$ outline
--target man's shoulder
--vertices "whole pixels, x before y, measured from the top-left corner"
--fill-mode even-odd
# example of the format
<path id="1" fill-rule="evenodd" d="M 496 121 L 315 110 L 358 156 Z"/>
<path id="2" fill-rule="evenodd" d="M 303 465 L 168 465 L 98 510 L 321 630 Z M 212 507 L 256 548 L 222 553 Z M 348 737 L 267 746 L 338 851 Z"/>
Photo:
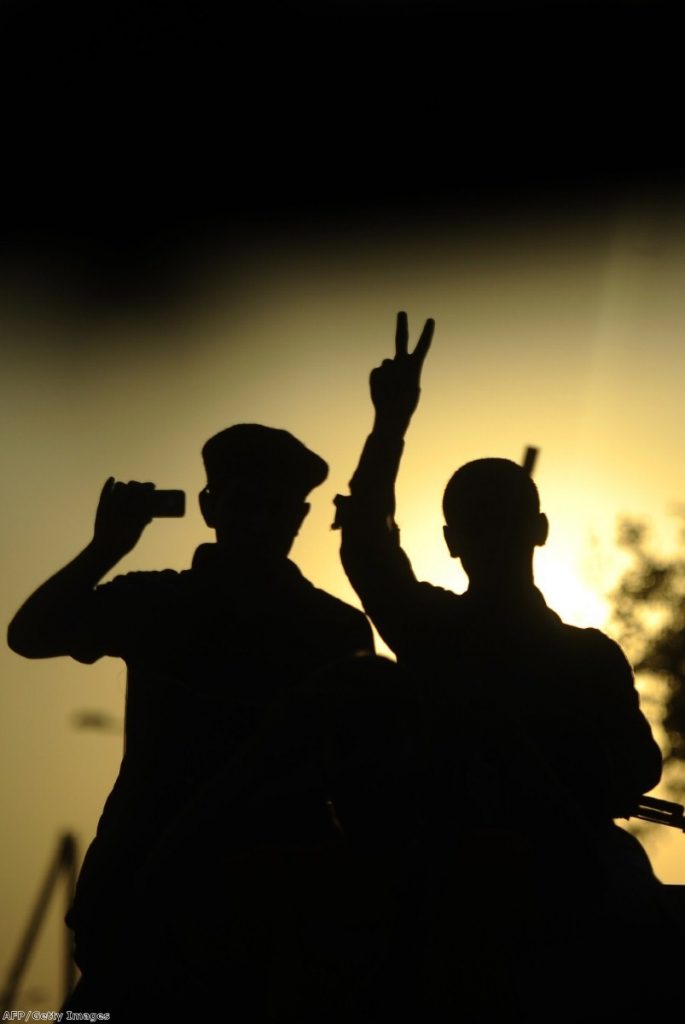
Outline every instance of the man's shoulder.
<path id="1" fill-rule="evenodd" d="M 99 585 L 95 588 L 97 592 L 128 589 L 133 590 L 149 590 L 154 588 L 163 589 L 167 587 L 176 586 L 188 574 L 189 570 L 178 571 L 171 569 L 161 570 L 140 570 L 117 575 L 111 580 Z"/>
<path id="2" fill-rule="evenodd" d="M 84 603 L 69 653 L 78 661 L 90 663 L 105 655 L 127 657 L 132 648 L 149 629 L 151 624 L 177 599 L 181 574 L 171 570 L 156 571 L 140 571 L 121 574 L 95 587 L 88 601 Z"/>
<path id="3" fill-rule="evenodd" d="M 421 606 L 432 615 L 439 615 L 444 614 L 451 618 L 466 612 L 468 607 L 468 602 L 465 594 L 459 594 L 446 588 L 424 581 L 416 581 L 412 587 L 411 596 L 412 604 L 416 604 L 417 610 Z"/>
<path id="4" fill-rule="evenodd" d="M 426 599 L 451 605 L 453 607 L 462 606 L 466 598 L 466 594 L 461 594 L 444 587 L 424 581 L 417 581 L 416 585 L 418 592 L 425 595 Z"/>
<path id="5" fill-rule="evenodd" d="M 99 604 L 114 604 L 120 602 L 153 602 L 164 596 L 171 596 L 181 589 L 188 575 L 187 571 L 180 572 L 170 569 L 154 571 L 135 571 L 115 576 L 112 580 L 98 585 L 94 592 L 95 598 Z"/>
<path id="6" fill-rule="evenodd" d="M 351 621 L 360 620 L 366 621 L 366 617 L 361 610 L 313 584 L 303 576 L 302 580 L 310 600 L 319 609 L 322 614 L 326 614 Z"/>
<path id="7" fill-rule="evenodd" d="M 602 651 L 609 651 L 622 653 L 619 644 L 599 629 L 595 627 L 580 627 L 560 621 L 561 628 L 565 636 L 572 642 Z"/>
<path id="8" fill-rule="evenodd" d="M 318 622 L 323 629 L 329 628 L 340 632 L 351 633 L 360 638 L 363 647 L 372 644 L 372 635 L 370 626 L 367 618 L 363 611 L 326 591 L 316 586 L 300 574 L 300 585 L 305 607 L 308 614 L 314 622 Z"/>
<path id="9" fill-rule="evenodd" d="M 562 634 L 564 641 L 580 655 L 592 660 L 604 669 L 611 669 L 632 674 L 632 670 L 622 649 L 618 643 L 600 630 L 593 627 L 578 627 L 565 623 L 561 623 Z"/>

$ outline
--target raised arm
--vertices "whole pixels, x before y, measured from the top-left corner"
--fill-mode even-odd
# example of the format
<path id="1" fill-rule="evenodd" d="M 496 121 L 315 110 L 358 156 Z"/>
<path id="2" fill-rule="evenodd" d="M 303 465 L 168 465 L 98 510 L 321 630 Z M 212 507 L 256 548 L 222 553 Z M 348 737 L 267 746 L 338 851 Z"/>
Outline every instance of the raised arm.
<path id="1" fill-rule="evenodd" d="M 401 311 L 397 318 L 394 358 L 386 360 L 370 374 L 370 388 L 375 414 L 373 429 L 364 446 L 358 466 L 350 482 L 350 498 L 338 499 L 339 522 L 342 527 L 341 559 L 346 572 L 365 609 L 389 646 L 396 651 L 408 608 L 408 598 L 417 585 L 410 563 L 399 544 L 399 532 L 394 522 L 395 500 L 394 489 L 404 443 L 403 439 L 419 400 L 421 370 L 432 340 L 434 320 L 427 320 L 414 350 L 410 354 L 407 314 Z"/>
<path id="2" fill-rule="evenodd" d="M 406 313 L 400 312 L 397 317 L 394 358 L 386 360 L 370 374 L 370 391 L 375 413 L 373 428 L 366 442 L 359 463 L 350 483 L 350 491 L 356 505 L 363 505 L 386 518 L 394 516 L 394 487 L 403 447 L 404 437 L 419 401 L 421 370 L 432 340 L 434 320 L 427 320 L 413 353 L 408 353 L 408 322 Z"/>
<path id="3" fill-rule="evenodd" d="M 132 482 L 125 484 L 109 478 L 102 489 L 96 515 L 93 538 L 79 555 L 44 583 L 32 594 L 15 615 L 8 629 L 8 642 L 11 649 L 27 658 L 42 658 L 63 655 L 74 655 L 90 641 L 87 635 L 89 627 L 88 604 L 96 585 L 137 543 L 146 525 L 151 521 L 153 484 Z"/>

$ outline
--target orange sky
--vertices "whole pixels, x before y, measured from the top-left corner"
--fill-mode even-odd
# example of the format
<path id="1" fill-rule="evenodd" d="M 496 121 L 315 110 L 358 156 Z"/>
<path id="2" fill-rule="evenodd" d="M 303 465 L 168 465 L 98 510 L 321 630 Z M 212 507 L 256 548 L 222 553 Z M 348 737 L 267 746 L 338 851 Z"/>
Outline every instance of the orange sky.
<path id="1" fill-rule="evenodd" d="M 685 315 L 685 207 L 639 200 L 590 215 L 475 226 L 455 219 L 421 228 L 278 241 L 246 248 L 240 265 L 218 258 L 192 287 L 175 295 L 172 308 L 114 315 L 0 292 L 0 324 L 3 350 L 2 417 L 4 571 L 0 595 L 5 623 L 29 592 L 88 542 L 99 488 L 107 475 L 155 481 L 160 487 L 183 487 L 190 497 L 184 521 L 155 522 L 120 569 L 185 567 L 196 545 L 208 537 L 194 502 L 203 481 L 199 451 L 205 438 L 232 422 L 255 421 L 289 429 L 330 461 L 330 478 L 312 497 L 312 511 L 292 556 L 313 582 L 348 600 L 354 600 L 337 560 L 338 536 L 330 531 L 333 495 L 345 488 L 371 420 L 367 383 L 369 369 L 391 352 L 395 312 L 407 308 L 414 335 L 427 315 L 436 317 L 436 336 L 425 367 L 422 402 L 409 435 L 398 493 L 398 513 L 404 544 L 420 577 L 460 589 L 459 571 L 447 556 L 441 536 L 440 496 L 455 466 L 476 456 L 495 455 L 519 459 L 528 443 L 541 447 L 536 477 L 551 524 L 549 545 L 538 557 L 539 579 L 549 601 L 569 622 L 601 626 L 607 609 L 601 598 L 620 564 L 613 547 L 616 517 L 622 513 L 653 516 L 661 536 L 668 537 L 668 507 L 685 496 L 678 472 L 685 454 L 685 432 L 681 426 L 685 351 L 681 339 Z M 5 828 L 0 969 L 4 971 L 60 830 L 73 829 L 87 845 L 120 759 L 121 734 L 74 729 L 72 716 L 83 709 L 99 709 L 121 722 L 125 685 L 124 665 L 109 658 L 89 668 L 64 659 L 26 662 L 3 648 L 2 818 Z M 28 980 L 35 1005 L 54 1009 L 57 964 L 52 949 L 57 914 Z M 676 834 L 649 848 L 663 880 L 685 882 L 684 840 Z"/>

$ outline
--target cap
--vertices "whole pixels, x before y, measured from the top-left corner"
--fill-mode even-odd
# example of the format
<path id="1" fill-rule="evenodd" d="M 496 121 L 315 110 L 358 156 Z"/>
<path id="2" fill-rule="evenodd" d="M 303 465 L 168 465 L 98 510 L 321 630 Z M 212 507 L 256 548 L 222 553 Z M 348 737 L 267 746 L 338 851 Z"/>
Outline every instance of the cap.
<path id="1" fill-rule="evenodd" d="M 315 487 L 321 484 L 328 475 L 328 464 L 287 431 L 256 424 L 237 424 L 217 433 L 203 445 L 202 454 L 210 490 L 229 480 L 244 479 L 272 484 L 295 491 L 303 498 Z"/>

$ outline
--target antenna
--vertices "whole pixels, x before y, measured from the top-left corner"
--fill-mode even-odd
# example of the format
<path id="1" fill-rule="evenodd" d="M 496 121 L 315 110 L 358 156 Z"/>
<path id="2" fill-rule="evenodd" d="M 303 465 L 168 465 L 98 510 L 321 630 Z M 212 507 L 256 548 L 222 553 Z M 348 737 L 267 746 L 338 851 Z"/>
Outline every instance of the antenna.
<path id="1" fill-rule="evenodd" d="M 522 467 L 527 474 L 532 477 L 539 451 L 537 447 L 528 446 L 525 450 L 524 457 L 522 463 Z"/>

